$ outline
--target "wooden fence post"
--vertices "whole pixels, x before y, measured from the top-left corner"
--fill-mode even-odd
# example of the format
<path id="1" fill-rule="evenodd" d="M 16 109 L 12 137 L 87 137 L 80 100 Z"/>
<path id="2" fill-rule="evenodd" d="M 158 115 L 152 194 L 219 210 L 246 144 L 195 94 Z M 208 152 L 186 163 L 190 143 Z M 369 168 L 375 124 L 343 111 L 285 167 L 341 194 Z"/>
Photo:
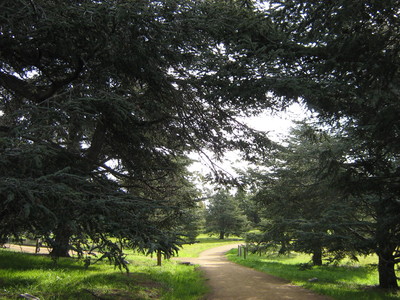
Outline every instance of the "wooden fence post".
<path id="1" fill-rule="evenodd" d="M 39 253 L 40 249 L 40 239 L 36 239 L 35 254 Z"/>

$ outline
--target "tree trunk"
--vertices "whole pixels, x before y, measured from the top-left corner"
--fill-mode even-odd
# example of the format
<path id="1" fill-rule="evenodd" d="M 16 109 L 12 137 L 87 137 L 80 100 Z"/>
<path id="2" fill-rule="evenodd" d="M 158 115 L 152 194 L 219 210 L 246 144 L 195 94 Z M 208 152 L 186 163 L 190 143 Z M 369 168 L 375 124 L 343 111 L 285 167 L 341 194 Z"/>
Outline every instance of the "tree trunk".
<path id="1" fill-rule="evenodd" d="M 396 277 L 394 260 L 393 253 L 392 251 L 388 250 L 378 254 L 379 256 L 378 270 L 379 276 L 379 286 L 380 288 L 391 289 L 398 289 L 397 277 Z"/>
<path id="2" fill-rule="evenodd" d="M 377 216 L 376 233 L 375 231 L 376 236 L 377 246 L 376 253 L 379 258 L 378 264 L 379 284 L 379 288 L 390 289 L 398 289 L 397 279 L 395 269 L 395 260 L 394 253 L 396 250 L 397 245 L 395 242 L 395 238 L 393 234 L 397 222 L 389 221 L 394 218 L 392 213 L 393 203 L 389 200 L 391 199 L 383 198 L 377 203 L 376 212 Z M 395 207 L 397 207 L 397 203 Z"/>
<path id="3" fill-rule="evenodd" d="M 313 265 L 317 266 L 321 266 L 322 264 L 322 248 L 320 247 L 316 247 L 313 252 L 312 259 Z"/>
<path id="4" fill-rule="evenodd" d="M 161 266 L 162 264 L 162 255 L 161 250 L 157 250 L 157 266 Z"/>
<path id="5" fill-rule="evenodd" d="M 222 230 L 220 233 L 219 239 L 224 239 L 225 234 Z"/>
<path id="6" fill-rule="evenodd" d="M 69 244 L 71 235 L 70 231 L 67 227 L 63 225 L 59 225 L 59 226 L 55 232 L 55 236 L 52 250 L 50 253 L 51 256 L 58 257 L 70 257 L 69 251 L 70 249 Z"/>

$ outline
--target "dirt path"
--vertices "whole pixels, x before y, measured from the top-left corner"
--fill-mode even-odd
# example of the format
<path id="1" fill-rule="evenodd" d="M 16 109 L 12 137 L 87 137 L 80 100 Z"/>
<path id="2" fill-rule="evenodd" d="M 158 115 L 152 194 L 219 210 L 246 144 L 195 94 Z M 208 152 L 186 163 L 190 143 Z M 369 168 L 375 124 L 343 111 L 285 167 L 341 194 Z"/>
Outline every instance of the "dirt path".
<path id="1" fill-rule="evenodd" d="M 201 253 L 198 258 L 177 258 L 178 260 L 200 265 L 200 269 L 204 271 L 208 284 L 211 288 L 211 292 L 204 300 L 216 300 L 220 299 L 233 300 L 277 300 L 281 299 L 298 300 L 329 300 L 333 299 L 326 296 L 322 296 L 297 286 L 292 285 L 286 280 L 242 266 L 228 261 L 224 254 L 231 249 L 237 247 L 236 243 L 207 250 Z M 26 246 L 6 245 L 10 248 L 17 251 L 34 253 L 36 247 Z M 48 249 L 41 249 L 41 254 L 48 254 Z"/>
<path id="2" fill-rule="evenodd" d="M 10 244 L 6 244 L 3 246 L 7 249 L 10 249 L 17 252 L 31 253 L 35 253 L 36 249 L 36 247 L 35 246 L 21 245 Z M 38 254 L 49 254 L 49 251 L 47 247 L 40 247 L 39 250 Z"/>
<path id="3" fill-rule="evenodd" d="M 210 300 L 221 299 L 237 300 L 241 299 L 256 300 L 260 299 L 271 300 L 283 299 L 302 300 L 327 300 L 332 298 L 319 295 L 297 286 L 292 285 L 286 280 L 254 270 L 228 261 L 224 254 L 229 250 L 238 246 L 233 244 L 219 247 L 207 250 L 201 253 L 199 258 L 181 258 L 178 260 L 189 262 L 200 265 L 200 269 L 204 272 L 212 292 L 204 299 Z"/>

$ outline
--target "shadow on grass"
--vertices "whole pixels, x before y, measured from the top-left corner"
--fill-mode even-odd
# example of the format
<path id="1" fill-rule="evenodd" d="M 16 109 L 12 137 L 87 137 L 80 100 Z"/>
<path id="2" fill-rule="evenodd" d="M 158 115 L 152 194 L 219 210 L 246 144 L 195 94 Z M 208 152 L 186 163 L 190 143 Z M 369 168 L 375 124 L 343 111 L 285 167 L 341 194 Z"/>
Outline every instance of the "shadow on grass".
<path id="1" fill-rule="evenodd" d="M 127 273 L 98 274 L 87 276 L 80 284 L 80 290 L 74 293 L 80 296 L 75 299 L 87 298 L 91 296 L 96 299 L 141 299 L 158 298 L 167 291 L 167 287 L 162 283 L 152 280 L 148 274 L 139 272 L 125 274 Z M 59 299 L 70 299 L 71 294 L 67 292 Z"/>
<path id="2" fill-rule="evenodd" d="M 334 299 L 341 300 L 384 300 L 400 300 L 400 291 L 385 290 L 381 289 L 376 286 L 359 285 L 348 283 L 335 284 L 323 283 L 308 283 L 303 285 L 303 287 L 314 291 L 318 293 L 330 296 Z"/>
<path id="3" fill-rule="evenodd" d="M 146 274 L 140 273 L 132 273 L 128 275 L 125 273 L 115 273 L 111 274 L 95 274 L 87 276 L 78 282 L 60 284 L 56 287 L 43 286 L 38 282 L 18 282 L 13 279 L 14 288 L 18 284 L 28 284 L 32 283 L 37 284 L 36 290 L 29 290 L 29 293 L 33 294 L 41 299 L 78 299 L 82 300 L 89 299 L 138 299 L 143 299 L 160 298 L 161 295 L 166 292 L 166 288 L 160 283 L 151 280 Z M 26 291 L 26 286 L 21 286 L 21 288 L 12 290 L 7 294 L 0 294 L 0 299 L 13 299 L 18 297 L 18 295 Z M 6 286 L 4 290 L 8 290 Z"/>
<path id="4" fill-rule="evenodd" d="M 23 276 L 15 276 L 11 278 L 0 278 L 0 287 L 3 289 L 7 289 L 11 287 L 22 286 L 27 286 L 37 284 L 38 281 L 36 279 L 32 278 L 27 278 Z"/>
<path id="5" fill-rule="evenodd" d="M 139 272 L 128 273 L 115 272 L 113 268 L 105 264 L 99 265 L 95 271 L 92 267 L 88 271 L 74 259 L 62 259 L 56 265 L 49 256 L 41 256 L 23 253 L 15 253 L 7 251 L 0 251 L 0 299 L 16 299 L 21 294 L 26 293 L 31 294 L 44 299 L 143 299 L 158 298 L 164 293 L 168 292 L 168 288 L 161 283 L 154 281 L 148 274 Z"/>
<path id="6" fill-rule="evenodd" d="M 61 258 L 54 260 L 48 255 L 15 252 L 6 250 L 0 250 L 0 269 L 10 269 L 22 271 L 24 270 L 45 269 L 57 269 L 80 270 L 84 270 L 85 268 L 84 264 L 79 261 L 75 258 Z M 89 269 L 96 269 L 96 265 L 92 265 Z"/>
<path id="7" fill-rule="evenodd" d="M 148 299 L 152 298 L 179 299 L 198 299 L 206 293 L 206 288 L 204 284 L 204 280 L 199 273 L 195 271 L 195 266 L 185 266 L 166 261 L 162 267 L 156 267 L 153 260 L 141 258 L 135 263 L 131 263 L 131 273 L 122 272 L 105 262 L 101 262 L 97 265 L 86 270 L 82 263 L 74 259 L 61 259 L 55 264 L 49 256 L 45 256 L 7 251 L 0 251 L 0 299 L 16 299 L 20 294 L 27 293 L 43 299 Z"/>

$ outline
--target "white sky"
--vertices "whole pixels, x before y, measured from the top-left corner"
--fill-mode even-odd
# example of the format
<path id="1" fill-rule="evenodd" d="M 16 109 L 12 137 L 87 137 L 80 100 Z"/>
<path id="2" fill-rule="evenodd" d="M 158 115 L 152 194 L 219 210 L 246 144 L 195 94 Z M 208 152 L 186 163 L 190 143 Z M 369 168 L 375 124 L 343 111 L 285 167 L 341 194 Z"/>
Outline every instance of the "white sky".
<path id="1" fill-rule="evenodd" d="M 257 116 L 251 117 L 243 120 L 244 123 L 253 128 L 260 131 L 266 132 L 268 137 L 275 142 L 283 141 L 289 132 L 290 128 L 294 126 L 293 121 L 298 121 L 304 119 L 311 114 L 304 108 L 298 104 L 292 104 L 289 108 L 282 112 L 276 112 L 272 114 L 269 112 L 265 112 Z M 240 158 L 237 152 L 230 152 L 226 154 L 226 159 L 222 164 L 218 164 L 223 170 L 227 171 L 233 175 L 235 174 L 233 168 L 244 168 L 249 165 L 245 162 L 240 160 Z M 204 174 L 210 171 L 206 162 L 197 161 L 188 169 L 193 172 L 196 171 Z M 192 155 L 191 158 L 197 160 L 200 158 L 196 155 Z"/>
<path id="2" fill-rule="evenodd" d="M 308 116 L 309 116 L 309 112 L 298 103 L 293 104 L 284 111 L 280 112 L 276 112 L 272 114 L 268 112 L 264 112 L 264 113 L 258 116 L 248 118 L 245 122 L 247 125 L 257 130 L 263 131 L 268 133 L 269 138 L 276 142 L 282 141 L 289 132 L 290 128 L 294 125 L 293 121 L 297 121 L 302 120 Z"/>

